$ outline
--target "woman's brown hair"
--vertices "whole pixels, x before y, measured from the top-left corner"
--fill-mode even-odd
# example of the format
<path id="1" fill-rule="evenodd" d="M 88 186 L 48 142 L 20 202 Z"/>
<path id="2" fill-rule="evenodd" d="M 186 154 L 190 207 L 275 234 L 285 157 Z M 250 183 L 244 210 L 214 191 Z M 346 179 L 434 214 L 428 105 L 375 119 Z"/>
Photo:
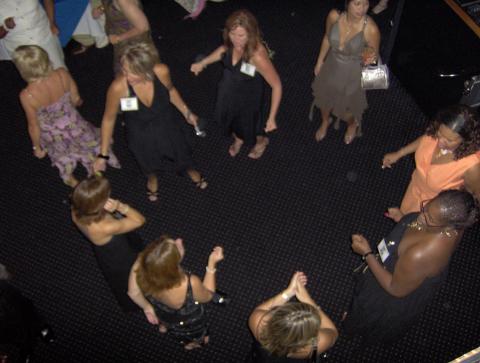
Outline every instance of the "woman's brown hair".
<path id="1" fill-rule="evenodd" d="M 184 273 L 180 265 L 182 257 L 173 239 L 167 236 L 162 236 L 157 240 L 150 243 L 139 255 L 139 265 L 136 271 L 137 275 L 137 282 L 140 288 L 145 295 L 155 296 L 164 291 L 179 285 L 184 277 Z"/>
<path id="2" fill-rule="evenodd" d="M 135 43 L 124 48 L 123 52 L 120 58 L 120 62 L 123 66 L 127 64 L 130 72 L 136 75 L 142 76 L 149 80 L 153 80 L 155 78 L 154 69 L 155 65 L 160 62 L 160 61 L 157 49 L 152 45 L 145 43 Z"/>
<path id="3" fill-rule="evenodd" d="M 229 16 L 226 21 L 225 26 L 223 33 L 224 44 L 230 48 L 233 46 L 229 37 L 229 33 L 236 28 L 240 26 L 244 28 L 247 32 L 248 40 L 243 54 L 242 59 L 248 62 L 253 55 L 258 46 L 262 41 L 261 35 L 257 20 L 251 12 L 245 9 L 241 9 L 236 11 Z"/>
<path id="4" fill-rule="evenodd" d="M 440 110 L 426 130 L 426 134 L 432 137 L 436 138 L 439 127 L 443 125 L 459 135 L 462 139 L 462 143 L 453 151 L 454 159 L 457 160 L 480 151 L 480 124 L 479 117 L 473 108 L 465 105 L 457 104 L 458 105 L 453 105 Z"/>
<path id="5" fill-rule="evenodd" d="M 106 178 L 99 176 L 93 176 L 84 180 L 77 185 L 74 190 L 71 197 L 72 211 L 79 224 L 88 225 L 94 222 L 97 222 L 104 218 L 106 213 L 104 206 L 110 196 L 111 190 L 110 182 Z"/>
<path id="6" fill-rule="evenodd" d="M 298 302 L 291 302 L 278 306 L 272 309 L 267 313 L 268 321 L 266 321 L 260 331 L 258 339 L 261 345 L 272 354 L 281 357 L 285 357 L 290 353 L 294 353 L 308 346 L 316 346 L 318 334 L 321 326 L 321 319 L 317 308 L 309 304 Z"/>

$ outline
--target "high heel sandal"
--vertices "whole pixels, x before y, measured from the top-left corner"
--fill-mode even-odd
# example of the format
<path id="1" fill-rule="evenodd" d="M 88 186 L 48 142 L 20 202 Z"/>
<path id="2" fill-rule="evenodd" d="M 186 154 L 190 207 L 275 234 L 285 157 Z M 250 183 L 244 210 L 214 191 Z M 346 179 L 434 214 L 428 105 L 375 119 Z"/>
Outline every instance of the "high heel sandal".
<path id="1" fill-rule="evenodd" d="M 152 191 L 147 189 L 146 193 L 147 195 L 148 200 L 151 202 L 156 202 L 158 200 L 158 196 L 159 196 L 158 190 L 156 191 Z"/>
<path id="2" fill-rule="evenodd" d="M 199 189 L 203 190 L 207 188 L 208 184 L 205 178 L 203 177 L 201 177 L 200 180 L 196 181 L 193 181 L 193 182 L 197 189 Z"/>
<path id="3" fill-rule="evenodd" d="M 348 145 L 349 144 L 351 144 L 356 137 L 360 137 L 361 135 L 361 131 L 360 126 L 358 122 L 355 122 L 354 124 L 348 125 L 347 130 L 344 136 L 344 143 Z M 353 132 L 351 131 L 354 127 L 354 131 Z"/>

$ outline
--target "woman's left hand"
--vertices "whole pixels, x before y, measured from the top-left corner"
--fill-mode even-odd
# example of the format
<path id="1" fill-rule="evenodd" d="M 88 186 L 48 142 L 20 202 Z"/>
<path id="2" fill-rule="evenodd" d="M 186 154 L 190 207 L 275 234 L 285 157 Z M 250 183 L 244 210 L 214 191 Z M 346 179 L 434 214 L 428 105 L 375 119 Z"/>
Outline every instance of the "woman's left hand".
<path id="1" fill-rule="evenodd" d="M 377 55 L 375 51 L 372 47 L 366 47 L 363 52 L 362 55 L 363 64 L 366 66 L 371 64 L 375 64 L 377 61 Z"/>
<path id="2" fill-rule="evenodd" d="M 267 121 L 266 126 L 264 130 L 268 133 L 269 132 L 271 132 L 277 129 L 277 124 L 275 118 L 269 118 Z"/>
<path id="3" fill-rule="evenodd" d="M 352 245 L 351 246 L 354 252 L 362 256 L 368 252 L 371 251 L 371 248 L 368 241 L 367 241 L 365 237 L 359 234 L 355 234 L 351 237 L 352 241 Z"/>
<path id="4" fill-rule="evenodd" d="M 223 260 L 224 259 L 223 248 L 220 246 L 215 246 L 209 257 L 209 265 L 211 264 L 214 266 L 219 262 Z"/>
<path id="5" fill-rule="evenodd" d="M 47 155 L 47 151 L 45 149 L 41 148 L 38 148 L 34 150 L 34 156 L 38 158 L 38 159 L 42 159 Z"/>

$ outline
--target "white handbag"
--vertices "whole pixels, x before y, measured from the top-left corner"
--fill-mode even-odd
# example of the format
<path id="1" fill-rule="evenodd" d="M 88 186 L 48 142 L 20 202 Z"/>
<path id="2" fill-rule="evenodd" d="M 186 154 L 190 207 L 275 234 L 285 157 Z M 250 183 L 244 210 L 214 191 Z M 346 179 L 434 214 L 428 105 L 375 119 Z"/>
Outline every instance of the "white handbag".
<path id="1" fill-rule="evenodd" d="M 389 70 L 386 64 L 381 64 L 375 65 L 370 65 L 362 67 L 361 82 L 361 87 L 366 90 L 384 89 L 388 89 L 389 85 Z"/>

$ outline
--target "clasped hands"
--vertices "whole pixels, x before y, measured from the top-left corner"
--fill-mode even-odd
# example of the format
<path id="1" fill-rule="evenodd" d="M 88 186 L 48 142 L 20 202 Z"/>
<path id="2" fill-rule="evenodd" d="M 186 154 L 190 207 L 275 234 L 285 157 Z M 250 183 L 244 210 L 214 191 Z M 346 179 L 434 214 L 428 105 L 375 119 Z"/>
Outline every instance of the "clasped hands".
<path id="1" fill-rule="evenodd" d="M 289 298 L 296 296 L 298 300 L 302 301 L 302 295 L 306 292 L 306 288 L 305 287 L 307 283 L 308 280 L 306 275 L 302 272 L 301 271 L 297 271 L 293 275 L 287 288 L 284 292 L 284 294 L 288 295 Z"/>

